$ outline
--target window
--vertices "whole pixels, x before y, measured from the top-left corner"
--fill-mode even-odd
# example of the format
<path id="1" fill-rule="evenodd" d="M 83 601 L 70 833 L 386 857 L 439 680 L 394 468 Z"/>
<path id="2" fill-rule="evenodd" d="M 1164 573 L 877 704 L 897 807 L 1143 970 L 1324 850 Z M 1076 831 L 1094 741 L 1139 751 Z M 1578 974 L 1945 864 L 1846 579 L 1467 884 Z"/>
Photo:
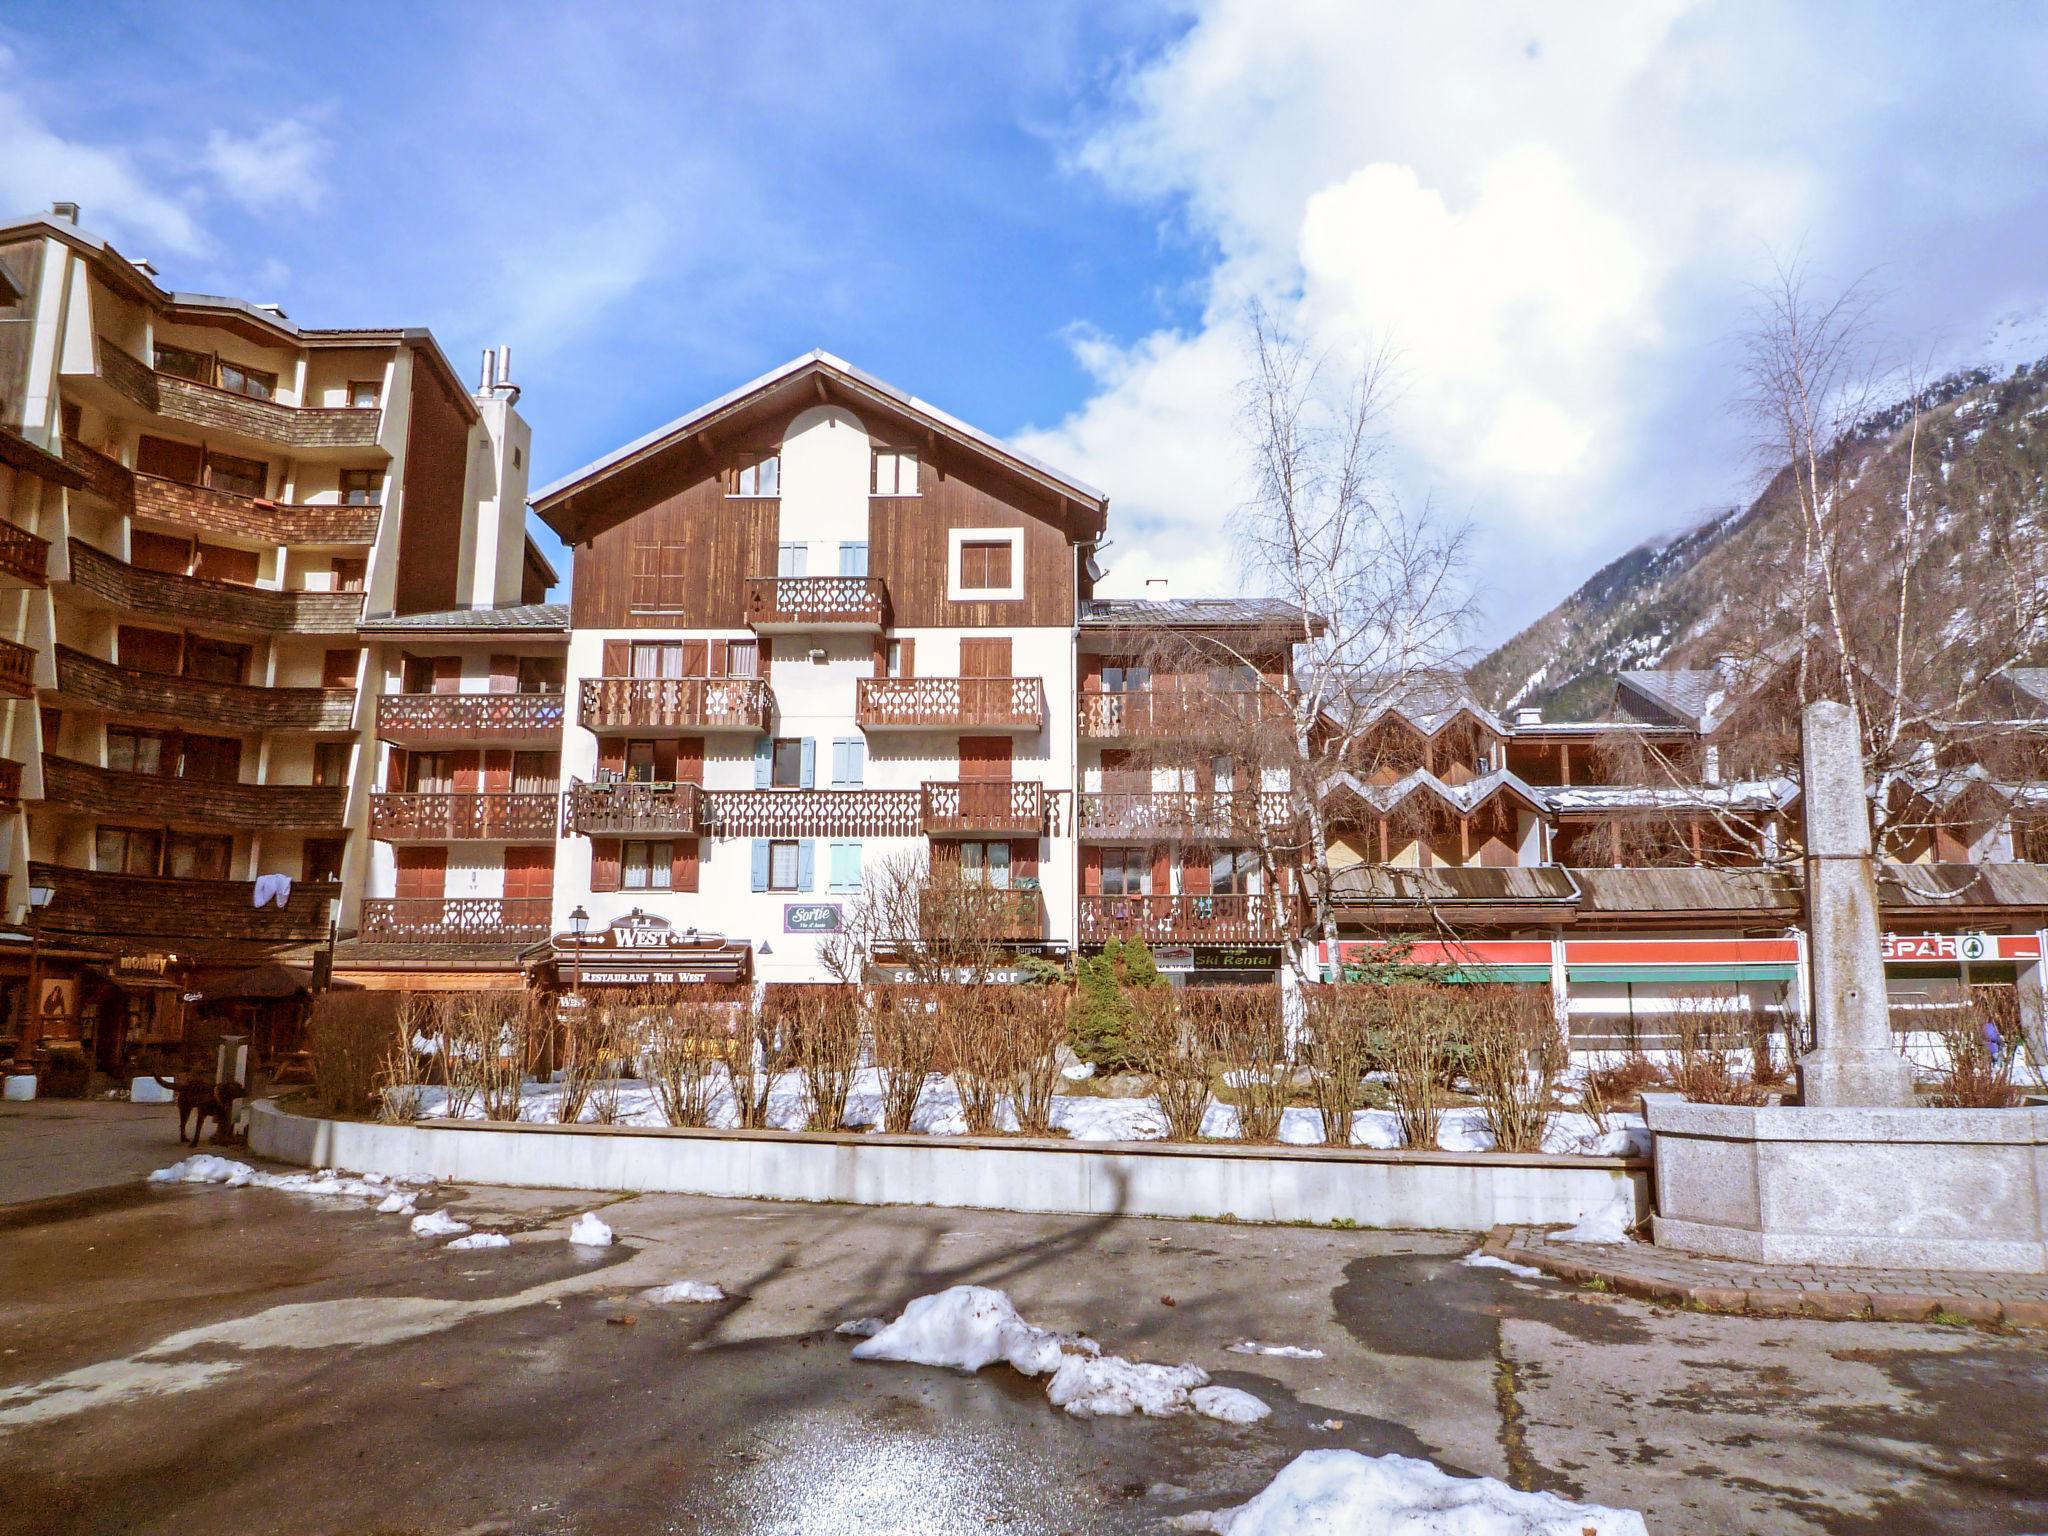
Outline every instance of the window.
<path id="1" fill-rule="evenodd" d="M 225 390 L 254 398 L 267 400 L 274 397 L 278 377 L 276 373 L 249 367 L 222 359 L 219 363 L 218 386 Z"/>
<path id="2" fill-rule="evenodd" d="M 306 840 L 303 850 L 303 880 L 314 883 L 338 883 L 341 878 L 346 843 L 344 838 L 315 838 Z"/>
<path id="3" fill-rule="evenodd" d="M 212 489 L 253 497 L 265 496 L 268 474 L 267 466 L 261 462 L 210 452 L 206 456 L 206 484 Z"/>
<path id="4" fill-rule="evenodd" d="M 555 759 L 552 754 L 539 751 L 520 751 L 513 754 L 513 791 L 523 794 L 550 793 L 557 789 Z"/>
<path id="5" fill-rule="evenodd" d="M 754 677 L 759 675 L 759 656 L 756 642 L 751 639 L 729 641 L 727 652 L 727 675 L 734 677 Z"/>
<path id="6" fill-rule="evenodd" d="M 624 760 L 626 781 L 641 783 L 652 783 L 658 781 L 656 744 L 651 741 L 628 741 L 625 747 Z"/>
<path id="7" fill-rule="evenodd" d="M 807 545 L 800 542 L 779 544 L 777 552 L 778 560 L 777 576 L 785 579 L 802 578 L 807 575 Z"/>
<path id="8" fill-rule="evenodd" d="M 107 727 L 107 752 L 108 766 L 111 770 L 147 774 L 158 774 L 164 771 L 164 737 L 160 732 L 112 726 Z"/>
<path id="9" fill-rule="evenodd" d="M 918 455 L 914 452 L 877 448 L 872 457 L 871 494 L 885 496 L 909 496 L 918 494 Z"/>
<path id="10" fill-rule="evenodd" d="M 859 841 L 835 841 L 830 844 L 829 890 L 834 893 L 857 893 L 862 889 L 861 867 L 861 845 Z"/>
<path id="11" fill-rule="evenodd" d="M 564 691 L 565 663 L 559 658 L 525 657 L 518 660 L 516 676 L 516 692 L 559 695 Z"/>
<path id="12" fill-rule="evenodd" d="M 351 381 L 347 387 L 348 404 L 355 408 L 375 408 L 379 406 L 381 398 L 381 380 Z"/>
<path id="13" fill-rule="evenodd" d="M 674 678 L 683 676 L 683 648 L 681 642 L 634 642 L 630 651 L 631 676 L 637 678 Z"/>
<path id="14" fill-rule="evenodd" d="M 914 675 L 914 639 L 891 639 L 886 642 L 885 665 L 887 677 L 906 677 Z"/>
<path id="15" fill-rule="evenodd" d="M 180 879 L 225 880 L 229 875 L 233 841 L 226 835 L 171 833 L 165 847 L 165 875 Z"/>
<path id="16" fill-rule="evenodd" d="M 1211 857 L 1210 888 L 1214 894 L 1251 894 L 1259 890 L 1260 880 L 1259 855 L 1253 850 L 1220 850 Z"/>
<path id="17" fill-rule="evenodd" d="M 796 891 L 801 888 L 800 844 L 792 840 L 776 840 L 769 843 L 768 888 L 773 891 Z"/>
<path id="18" fill-rule="evenodd" d="M 770 788 L 804 788 L 806 776 L 803 772 L 803 761 L 808 743 L 804 739 L 788 738 L 774 739 Z"/>
<path id="19" fill-rule="evenodd" d="M 188 735 L 184 740 L 181 777 L 220 783 L 233 783 L 239 780 L 242 744 L 237 738 L 199 735 Z"/>
<path id="20" fill-rule="evenodd" d="M 1151 890 L 1151 863 L 1148 851 L 1140 847 L 1104 848 L 1101 855 L 1101 886 L 1104 896 L 1132 896 L 1149 894 Z"/>
<path id="21" fill-rule="evenodd" d="M 622 888 L 630 890 L 666 890 L 672 887 L 673 843 L 666 841 L 627 841 L 622 845 L 621 860 Z"/>
<path id="22" fill-rule="evenodd" d="M 454 754 L 447 752 L 411 752 L 406 758 L 406 788 L 415 793 L 450 793 L 454 786 Z"/>
<path id="23" fill-rule="evenodd" d="M 1101 687 L 1103 692 L 1140 692 L 1148 690 L 1151 685 L 1151 672 L 1149 666 L 1130 664 L 1104 665 L 1101 674 Z"/>
<path id="24" fill-rule="evenodd" d="M 730 494 L 742 496 L 774 497 L 779 495 L 779 454 L 771 454 L 755 462 L 736 469 L 731 475 Z"/>
<path id="25" fill-rule="evenodd" d="M 843 577 L 866 577 L 869 573 L 869 545 L 864 542 L 842 542 L 839 546 L 839 574 Z"/>
<path id="26" fill-rule="evenodd" d="M 1214 692 L 1240 694 L 1256 692 L 1260 685 L 1260 675 L 1256 667 L 1244 662 L 1210 669 L 1209 676 L 1209 685 Z"/>
<path id="27" fill-rule="evenodd" d="M 1010 585 L 1012 549 L 1008 542 L 972 541 L 961 545 L 960 584 L 964 589 L 979 590 L 1006 588 Z"/>
<path id="28" fill-rule="evenodd" d="M 340 495 L 342 504 L 356 506 L 372 506 L 381 505 L 384 475 L 382 470 L 375 468 L 350 469 L 346 467 L 340 471 Z"/>
<path id="29" fill-rule="evenodd" d="M 94 866 L 97 871 L 136 875 L 157 875 L 161 866 L 163 835 L 157 830 L 102 826 L 95 830 Z"/>
<path id="30" fill-rule="evenodd" d="M 67 437 L 76 438 L 82 434 L 82 407 L 78 402 L 66 401 L 61 404 L 60 415 L 63 434 Z"/>
<path id="31" fill-rule="evenodd" d="M 250 651 L 248 646 L 192 637 L 185 649 L 184 675 L 210 681 L 239 684 L 244 681 Z"/>
<path id="32" fill-rule="evenodd" d="M 313 772 L 312 783 L 321 786 L 340 786 L 349 783 L 352 747 L 347 742 L 319 742 L 314 745 Z"/>
<path id="33" fill-rule="evenodd" d="M 365 589 L 367 562 L 363 557 L 334 557 L 331 562 L 332 583 L 331 590 L 338 592 L 361 592 Z"/>
<path id="34" fill-rule="evenodd" d="M 1228 794 L 1233 791 L 1235 782 L 1235 766 L 1233 761 L 1228 755 L 1220 755 L 1212 758 L 1210 764 L 1211 780 L 1214 790 L 1220 794 Z"/>
<path id="35" fill-rule="evenodd" d="M 1006 841 L 967 841 L 960 844 L 960 860 L 963 879 L 969 883 L 996 888 L 1008 888 L 1010 881 L 1010 844 Z"/>
<path id="36" fill-rule="evenodd" d="M 954 529 L 949 531 L 950 561 L 949 599 L 956 601 L 1022 598 L 1022 529 Z"/>
<path id="37" fill-rule="evenodd" d="M 121 624 L 117 630 L 117 658 L 120 665 L 159 674 L 175 675 L 179 672 L 183 641 L 179 634 Z"/>
<path id="38" fill-rule="evenodd" d="M 214 381 L 213 356 L 188 349 L 157 342 L 154 349 L 156 370 L 176 377 L 209 384 Z"/>

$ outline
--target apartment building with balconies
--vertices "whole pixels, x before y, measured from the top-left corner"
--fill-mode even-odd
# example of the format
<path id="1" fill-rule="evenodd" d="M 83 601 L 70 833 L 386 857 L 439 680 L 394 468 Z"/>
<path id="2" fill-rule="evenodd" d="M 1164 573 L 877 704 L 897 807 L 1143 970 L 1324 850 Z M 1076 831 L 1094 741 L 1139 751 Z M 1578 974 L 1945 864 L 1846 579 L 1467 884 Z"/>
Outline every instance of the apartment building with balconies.
<path id="1" fill-rule="evenodd" d="M 365 647 L 364 620 L 427 613 L 504 597 L 502 572 L 523 576 L 526 431 L 507 392 L 467 389 L 425 330 L 302 328 L 277 306 L 165 289 L 150 270 L 79 227 L 74 207 L 0 226 L 0 515 L 0 754 L 10 763 L 21 810 L 6 819 L 6 906 L 28 941 L 0 944 L 5 1036 L 19 1053 L 70 1041 L 105 1069 L 181 1039 L 188 1016 L 261 961 L 285 960 L 309 971 L 372 869 L 370 771 L 385 641 Z"/>
<path id="2" fill-rule="evenodd" d="M 841 923 L 866 874 L 889 860 L 928 859 L 955 866 L 1006 905 L 1017 951 L 1065 956 L 1075 942 L 1075 624 L 1088 590 L 1087 552 L 1104 527 L 1104 496 L 827 353 L 811 353 L 767 374 L 539 492 L 533 507 L 575 550 L 562 776 L 566 796 L 552 917 L 562 978 L 784 983 L 824 981 L 818 944 Z"/>

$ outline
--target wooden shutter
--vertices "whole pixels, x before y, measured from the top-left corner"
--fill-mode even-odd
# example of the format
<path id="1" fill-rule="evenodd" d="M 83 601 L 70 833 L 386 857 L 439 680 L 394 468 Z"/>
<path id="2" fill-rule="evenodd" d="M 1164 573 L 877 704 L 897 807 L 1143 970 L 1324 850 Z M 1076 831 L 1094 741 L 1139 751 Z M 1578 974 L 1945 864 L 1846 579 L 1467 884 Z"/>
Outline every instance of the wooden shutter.
<path id="1" fill-rule="evenodd" d="M 323 653 L 322 686 L 332 688 L 350 688 L 355 687 L 359 652 L 351 648 L 330 648 Z"/>
<path id="2" fill-rule="evenodd" d="M 508 899 L 531 900 L 545 899 L 552 896 L 554 855 L 553 846 L 539 847 L 510 847 L 505 852 L 504 894 Z"/>
<path id="3" fill-rule="evenodd" d="M 444 847 L 398 847 L 394 851 L 397 896 L 402 899 L 439 899 L 444 896 L 448 849 Z"/>
<path id="4" fill-rule="evenodd" d="M 1152 856 L 1151 887 L 1151 895 L 1168 895 L 1171 890 L 1170 861 L 1168 848 L 1162 844 L 1154 848 Z"/>
<path id="5" fill-rule="evenodd" d="M 873 639 L 872 654 L 873 676 L 879 678 L 887 676 L 887 660 L 889 640 L 878 633 Z"/>
<path id="6" fill-rule="evenodd" d="M 671 888 L 676 891 L 696 892 L 699 884 L 699 844 L 696 838 L 677 838 L 672 845 L 671 874 Z"/>
<path id="7" fill-rule="evenodd" d="M 625 742 L 619 738 L 599 738 L 598 768 L 605 776 L 615 778 L 623 775 L 625 766 Z"/>
<path id="8" fill-rule="evenodd" d="M 675 770 L 675 782 L 702 785 L 704 765 L 704 739 L 700 737 L 682 737 L 674 743 L 676 757 Z"/>
<path id="9" fill-rule="evenodd" d="M 466 749 L 453 752 L 453 786 L 456 793 L 475 793 L 479 788 L 481 753 L 476 749 Z"/>
<path id="10" fill-rule="evenodd" d="M 621 887 L 621 841 L 616 838 L 592 838 L 590 889 L 594 892 L 617 892 Z"/>
<path id="11" fill-rule="evenodd" d="M 120 665 L 163 674 L 175 674 L 180 670 L 182 654 L 182 638 L 179 634 L 123 625 L 118 628 L 118 660 Z"/>
<path id="12" fill-rule="evenodd" d="M 137 472 L 195 485 L 201 481 L 204 462 L 204 449 L 197 445 L 177 442 L 145 435 L 139 441 L 135 468 Z"/>
<path id="13" fill-rule="evenodd" d="M 1182 891 L 1187 894 L 1204 895 L 1211 893 L 1213 887 L 1211 866 L 1207 858 L 1198 850 L 1184 850 L 1182 862 Z"/>
<path id="14" fill-rule="evenodd" d="M 682 641 L 682 674 L 686 677 L 702 677 L 710 675 L 708 671 L 709 663 L 707 642 L 701 638 Z"/>
<path id="15" fill-rule="evenodd" d="M 1013 740 L 1009 737 L 969 736 L 964 735 L 959 738 L 959 776 L 964 781 L 1009 781 L 1012 777 Z"/>
<path id="16" fill-rule="evenodd" d="M 197 547 L 195 574 L 207 578 L 245 585 L 252 585 L 258 580 L 259 556 L 256 551 L 201 543 Z"/>
<path id="17" fill-rule="evenodd" d="M 513 789 L 513 753 L 508 749 L 494 749 L 483 753 L 483 790 L 492 793 L 505 793 Z"/>
<path id="18" fill-rule="evenodd" d="M 609 677 L 622 677 L 630 675 L 631 669 L 630 646 L 628 641 L 621 639 L 607 639 L 602 644 L 602 675 Z"/>
<path id="19" fill-rule="evenodd" d="M 915 654 L 916 640 L 912 637 L 904 637 L 897 642 L 899 654 L 898 658 L 900 675 L 906 678 L 916 676 Z"/>
<path id="20" fill-rule="evenodd" d="M 1103 658 L 1099 654 L 1085 653 L 1079 659 L 1079 680 L 1082 691 L 1099 692 L 1101 688 Z"/>
<path id="21" fill-rule="evenodd" d="M 1036 839 L 1018 839 L 1011 842 L 1011 877 L 1013 881 L 1020 879 L 1036 880 L 1039 872 L 1038 861 L 1038 843 Z"/>
<path id="22" fill-rule="evenodd" d="M 1011 677 L 1012 645 L 1010 636 L 990 637 L 963 638 L 960 644 L 961 654 L 961 673 L 963 677 L 986 678 Z"/>
<path id="23" fill-rule="evenodd" d="M 404 792 L 406 782 L 409 754 L 406 749 L 394 747 L 390 749 L 387 759 L 385 787 L 387 792 Z"/>
<path id="24" fill-rule="evenodd" d="M 461 664 L 459 656 L 437 656 L 432 659 L 433 692 L 444 694 L 460 692 L 461 674 Z"/>
<path id="25" fill-rule="evenodd" d="M 670 783 L 676 782 L 679 756 L 678 745 L 674 740 L 657 740 L 654 744 L 654 777 L 657 782 Z"/>
<path id="26" fill-rule="evenodd" d="M 192 568 L 192 543 L 189 539 L 135 529 L 130 533 L 130 564 L 140 569 L 183 575 Z"/>
<path id="27" fill-rule="evenodd" d="M 494 693 L 509 693 L 517 691 L 519 666 L 517 656 L 504 654 L 493 654 L 490 658 L 490 691 Z"/>
<path id="28" fill-rule="evenodd" d="M 1102 887 L 1101 849 L 1093 845 L 1082 846 L 1080 857 L 1083 894 L 1100 896 Z"/>

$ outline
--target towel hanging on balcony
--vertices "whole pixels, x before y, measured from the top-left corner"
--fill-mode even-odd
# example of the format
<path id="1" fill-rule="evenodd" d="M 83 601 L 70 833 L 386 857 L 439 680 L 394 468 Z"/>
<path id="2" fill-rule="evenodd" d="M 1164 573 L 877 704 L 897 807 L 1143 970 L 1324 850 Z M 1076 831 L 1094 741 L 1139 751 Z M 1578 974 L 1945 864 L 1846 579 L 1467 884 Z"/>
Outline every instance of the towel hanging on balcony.
<path id="1" fill-rule="evenodd" d="M 255 879 L 252 892 L 252 906 L 259 908 L 269 905 L 274 900 L 276 906 L 282 909 L 288 905 L 292 883 L 291 877 L 281 874 L 262 874 Z"/>

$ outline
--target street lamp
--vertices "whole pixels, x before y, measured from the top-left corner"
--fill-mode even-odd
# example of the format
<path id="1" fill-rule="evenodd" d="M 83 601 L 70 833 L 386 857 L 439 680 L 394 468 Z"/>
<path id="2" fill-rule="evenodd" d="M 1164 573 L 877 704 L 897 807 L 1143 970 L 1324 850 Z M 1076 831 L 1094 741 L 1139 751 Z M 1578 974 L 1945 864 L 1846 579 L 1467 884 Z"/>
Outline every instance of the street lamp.
<path id="1" fill-rule="evenodd" d="M 24 1023 L 22 1047 L 25 1053 L 32 1050 L 39 1042 L 42 1029 L 42 1012 L 40 992 L 40 934 L 41 912 L 55 896 L 55 888 L 49 884 L 32 882 L 27 889 L 31 946 L 27 995 L 28 1015 Z"/>
<path id="2" fill-rule="evenodd" d="M 581 959 L 584 937 L 590 920 L 589 915 L 582 905 L 578 904 L 568 916 L 575 942 L 573 966 L 572 995 L 578 996 L 580 1003 Z"/>

